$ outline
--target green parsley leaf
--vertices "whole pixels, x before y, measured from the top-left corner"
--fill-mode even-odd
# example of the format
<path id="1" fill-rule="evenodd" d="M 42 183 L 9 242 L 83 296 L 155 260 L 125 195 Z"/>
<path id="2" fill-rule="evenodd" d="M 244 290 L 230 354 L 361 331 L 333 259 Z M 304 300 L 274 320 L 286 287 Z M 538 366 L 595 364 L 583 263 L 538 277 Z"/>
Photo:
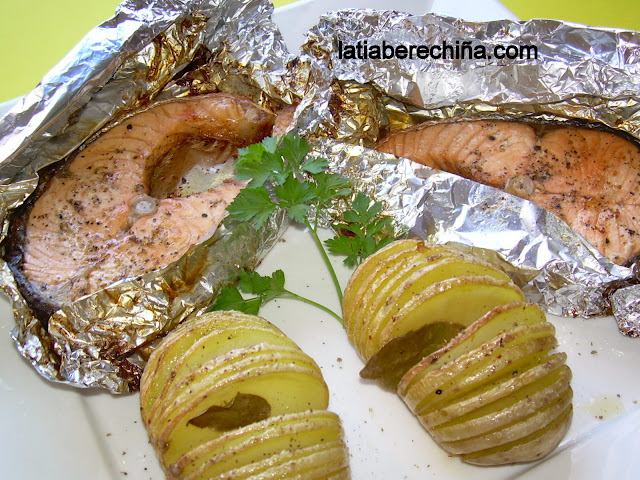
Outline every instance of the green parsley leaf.
<path id="1" fill-rule="evenodd" d="M 282 137 L 279 149 L 284 157 L 293 167 L 294 171 L 299 171 L 303 161 L 310 150 L 310 147 L 306 139 L 301 138 L 298 134 L 290 133 Z"/>
<path id="2" fill-rule="evenodd" d="M 226 311 L 231 310 L 239 311 L 250 314 L 257 315 L 261 304 L 260 298 L 256 298 L 245 300 L 238 289 L 235 287 L 228 287 L 221 290 L 221 292 L 214 304 L 209 307 L 209 311 L 220 310 Z"/>
<path id="3" fill-rule="evenodd" d="M 275 183 L 282 183 L 286 177 L 290 172 L 281 155 L 276 151 L 277 143 L 277 139 L 273 137 L 269 137 L 262 142 L 239 150 L 239 155 L 234 164 L 236 172 L 236 178 L 239 180 L 251 180 L 247 187 L 250 188 L 261 187 L 268 181 L 272 181 Z"/>
<path id="4" fill-rule="evenodd" d="M 315 185 L 315 195 L 321 203 L 327 203 L 337 197 L 345 196 L 351 194 L 350 183 L 345 177 L 338 174 L 322 172 L 314 175 Z"/>
<path id="5" fill-rule="evenodd" d="M 344 264 L 350 267 L 355 267 L 358 263 L 358 254 L 360 250 L 360 242 L 358 237 L 352 237 L 344 235 L 336 236 L 325 241 L 325 243 L 331 253 L 346 255 L 346 257 L 343 261 Z"/>
<path id="6" fill-rule="evenodd" d="M 266 138 L 262 142 L 239 150 L 239 156 L 235 164 L 238 179 L 251 181 L 228 207 L 231 217 L 241 221 L 250 222 L 257 228 L 261 228 L 277 207 L 285 209 L 290 218 L 307 226 L 331 275 L 339 301 L 342 302 L 343 293 L 337 276 L 317 231 L 319 213 L 330 206 L 333 201 L 351 194 L 351 186 L 348 180 L 340 175 L 326 171 L 329 163 L 325 158 L 307 157 L 310 147 L 307 141 L 296 134 L 290 133 L 279 139 L 274 137 Z M 336 236 L 325 243 L 330 252 L 346 255 L 345 264 L 355 266 L 364 258 L 391 241 L 386 233 L 392 219 L 378 218 L 383 206 L 379 203 L 372 203 L 367 195 L 357 194 L 350 209 L 343 213 L 343 222 L 333 227 L 346 234 Z M 296 299 L 317 307 L 333 316 L 343 324 L 341 317 L 323 305 L 284 289 L 284 273 L 280 269 L 267 278 L 254 272 L 241 274 L 239 288 L 224 290 L 213 307 L 235 308 L 256 313 L 262 304 L 278 297 Z M 245 300 L 240 291 L 255 296 Z M 312 206 L 315 213 L 313 220 L 309 218 Z"/>
<path id="7" fill-rule="evenodd" d="M 265 151 L 266 151 L 270 153 L 276 153 L 276 151 L 279 145 L 280 141 L 281 140 L 277 137 L 267 137 L 262 140 L 261 144 Z"/>
<path id="8" fill-rule="evenodd" d="M 262 276 L 256 272 L 242 272 L 239 284 L 240 289 L 246 293 L 257 295 L 262 299 L 263 304 L 287 291 L 284 289 L 285 279 L 283 270 L 276 270 L 269 276 Z"/>
<path id="9" fill-rule="evenodd" d="M 254 188 L 244 188 L 227 208 L 230 214 L 236 218 L 243 221 L 251 221 L 257 229 L 261 228 L 269 217 L 276 207 L 276 206 L 265 187 L 258 187 Z"/>
<path id="10" fill-rule="evenodd" d="M 362 260 L 390 243 L 394 239 L 384 231 L 391 226 L 392 218 L 377 218 L 382 209 L 382 205 L 379 201 L 373 203 L 367 195 L 359 192 L 352 203 L 351 208 L 343 213 L 343 219 L 345 223 L 334 224 L 334 228 L 340 234 L 324 242 L 331 253 L 347 255 L 343 262 L 349 267 L 353 267 L 359 264 Z"/>
<path id="11" fill-rule="evenodd" d="M 301 170 L 302 170 L 314 175 L 323 172 L 325 168 L 327 168 L 329 164 L 328 160 L 321 158 L 315 157 L 305 159 L 301 166 Z"/>
<path id="12" fill-rule="evenodd" d="M 310 207 L 309 203 L 316 198 L 312 184 L 307 181 L 300 181 L 290 175 L 282 185 L 275 187 L 275 193 L 280 200 L 278 206 L 288 209 L 288 215 L 294 220 L 300 223 L 304 223 L 307 212 Z"/>
<path id="13" fill-rule="evenodd" d="M 256 272 L 250 272 L 242 271 L 240 275 L 240 280 L 237 287 L 229 287 L 222 289 L 221 293 L 209 310 L 235 310 L 256 315 L 263 304 L 280 296 L 287 296 L 290 294 L 284 287 L 285 279 L 283 270 L 277 270 L 270 276 L 262 276 Z M 242 296 L 241 291 L 254 296 L 246 299 Z"/>

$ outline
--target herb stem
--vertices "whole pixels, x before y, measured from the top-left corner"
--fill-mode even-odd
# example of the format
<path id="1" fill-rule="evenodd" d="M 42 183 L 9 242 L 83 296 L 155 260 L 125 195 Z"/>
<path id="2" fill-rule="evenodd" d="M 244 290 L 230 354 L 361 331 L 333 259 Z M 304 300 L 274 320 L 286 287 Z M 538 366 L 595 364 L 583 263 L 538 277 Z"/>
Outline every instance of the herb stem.
<path id="1" fill-rule="evenodd" d="M 342 318 L 337 314 L 327 307 L 312 300 L 294 293 L 290 291 L 285 289 L 284 292 L 286 292 L 287 296 L 286 298 L 297 300 L 320 309 L 325 312 L 329 314 L 339 321 L 344 328 L 344 323 Z"/>
<path id="2" fill-rule="evenodd" d="M 304 222 L 310 233 L 317 247 L 318 248 L 331 276 L 337 293 L 341 308 L 342 308 L 343 296 L 342 290 L 336 273 L 331 262 L 317 233 L 316 228 L 310 224 L 308 219 L 306 217 Z"/>

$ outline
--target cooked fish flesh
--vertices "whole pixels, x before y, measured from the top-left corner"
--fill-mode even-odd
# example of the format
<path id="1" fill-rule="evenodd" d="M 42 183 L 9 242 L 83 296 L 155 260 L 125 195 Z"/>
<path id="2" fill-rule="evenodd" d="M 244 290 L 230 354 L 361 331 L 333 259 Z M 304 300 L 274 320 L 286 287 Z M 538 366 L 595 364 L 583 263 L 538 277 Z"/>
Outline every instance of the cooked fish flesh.
<path id="1" fill-rule="evenodd" d="M 292 128 L 296 109 L 296 105 L 287 105 L 278 111 L 274 125 L 272 135 L 279 138 L 283 136 Z"/>
<path id="2" fill-rule="evenodd" d="M 210 237 L 224 216 L 226 207 L 245 184 L 233 179 L 233 168 L 227 166 L 237 153 L 237 148 L 259 141 L 271 132 L 275 115 L 241 96 L 217 93 L 181 99 L 159 104 L 128 118 L 99 136 L 76 154 L 43 184 L 24 213 L 24 222 L 19 222 L 14 237 L 14 255 L 10 264 L 20 273 L 15 277 L 43 309 L 44 317 L 61 306 L 123 279 L 134 277 L 164 267 L 183 256 L 190 247 Z"/>
<path id="3" fill-rule="evenodd" d="M 569 126 L 539 126 L 523 123 L 503 121 L 467 121 L 451 123 L 427 124 L 393 132 L 375 146 L 377 150 L 402 157 L 504 190 L 530 200 L 558 216 L 614 263 L 624 265 L 640 252 L 640 209 L 636 194 L 640 191 L 640 148 L 634 143 L 616 134 L 599 129 Z"/>

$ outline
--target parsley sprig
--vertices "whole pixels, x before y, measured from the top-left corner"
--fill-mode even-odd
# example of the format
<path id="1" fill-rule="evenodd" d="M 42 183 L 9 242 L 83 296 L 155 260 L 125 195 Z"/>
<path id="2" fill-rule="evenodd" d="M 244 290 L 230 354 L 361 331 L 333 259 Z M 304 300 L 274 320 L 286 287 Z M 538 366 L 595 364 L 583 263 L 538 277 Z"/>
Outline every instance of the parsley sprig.
<path id="1" fill-rule="evenodd" d="M 284 208 L 291 219 L 306 226 L 318 248 L 331 275 L 340 303 L 342 302 L 342 291 L 334 269 L 318 235 L 318 215 L 322 209 L 328 207 L 335 198 L 348 195 L 351 191 L 349 181 L 341 175 L 324 171 L 330 163 L 326 159 L 315 157 L 306 157 L 310 150 L 308 142 L 296 134 L 287 134 L 279 140 L 271 137 L 239 151 L 239 157 L 235 163 L 238 180 L 251 180 L 247 186 L 228 207 L 229 214 L 242 221 L 251 221 L 257 229 L 261 228 L 276 208 Z M 265 186 L 268 181 L 274 187 L 272 196 Z M 308 214 L 312 207 L 315 211 L 314 219 L 310 220 Z"/>
<path id="2" fill-rule="evenodd" d="M 236 310 L 256 315 L 262 305 L 276 298 L 286 298 L 300 301 L 318 308 L 326 312 L 342 323 L 342 318 L 330 309 L 319 303 L 290 291 L 285 288 L 285 276 L 283 270 L 276 270 L 269 276 L 262 276 L 256 272 L 251 272 L 241 271 L 240 280 L 237 287 L 231 287 L 223 289 L 215 304 L 211 309 L 220 310 Z M 241 291 L 254 296 L 249 298 L 244 298 Z"/>
<path id="3" fill-rule="evenodd" d="M 349 197 L 352 192 L 350 182 L 340 175 L 326 171 L 329 163 L 326 159 L 308 155 L 310 147 L 306 140 L 295 134 L 290 133 L 281 138 L 269 137 L 261 142 L 239 150 L 239 156 L 235 163 L 236 177 L 240 180 L 251 180 L 227 208 L 231 217 L 241 221 L 251 222 L 255 228 L 260 229 L 277 208 L 285 209 L 291 219 L 306 226 L 316 245 L 331 276 L 339 300 L 342 305 L 343 293 L 338 278 L 325 248 L 318 234 L 319 216 L 321 211 L 327 208 L 337 199 Z M 344 263 L 354 267 L 364 258 L 391 241 L 386 232 L 391 220 L 378 217 L 383 206 L 379 203 L 372 203 L 368 196 L 358 193 L 350 209 L 344 213 L 343 222 L 334 226 L 338 231 L 347 234 L 338 236 L 324 242 L 331 253 L 346 254 Z M 231 287 L 223 290 L 211 309 L 234 309 L 256 314 L 263 304 L 275 298 L 294 298 L 322 309 L 342 322 L 341 316 L 320 304 L 292 292 L 284 288 L 284 273 L 280 269 L 267 277 L 254 273 L 243 272 L 238 287 Z M 242 296 L 241 291 L 255 296 L 247 299 Z"/>
<path id="4" fill-rule="evenodd" d="M 330 253 L 342 254 L 346 255 L 344 262 L 347 266 L 356 267 L 362 260 L 388 244 L 394 239 L 387 234 L 393 220 L 389 217 L 379 217 L 383 205 L 379 202 L 373 203 L 368 196 L 359 192 L 353 202 L 351 208 L 343 213 L 344 223 L 333 224 L 334 230 L 343 233 L 325 241 Z"/>

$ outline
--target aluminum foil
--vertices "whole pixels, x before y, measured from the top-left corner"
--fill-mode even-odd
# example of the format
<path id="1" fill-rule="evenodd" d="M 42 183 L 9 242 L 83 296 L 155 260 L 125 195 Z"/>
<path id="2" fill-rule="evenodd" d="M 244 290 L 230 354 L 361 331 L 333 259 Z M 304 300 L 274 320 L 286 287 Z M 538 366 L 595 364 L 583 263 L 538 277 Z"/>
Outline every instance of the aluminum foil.
<path id="1" fill-rule="evenodd" d="M 550 20 L 471 22 L 429 14 L 424 17 L 389 11 L 347 10 L 325 15 L 309 33 L 301 51 L 311 59 L 315 88 L 312 98 L 305 99 L 298 126 L 304 134 L 320 139 L 317 151 L 333 161 L 333 169 L 348 176 L 357 186 L 385 203 L 386 212 L 410 230 L 411 234 L 434 242 L 456 242 L 494 262 L 513 265 L 511 272 L 530 300 L 544 305 L 550 313 L 566 316 L 598 316 L 614 314 L 624 335 L 640 336 L 640 310 L 634 269 L 614 265 L 555 216 L 527 201 L 465 179 L 364 148 L 391 131 L 426 121 L 488 118 L 514 120 L 567 122 L 596 121 L 639 140 L 640 132 L 640 33 L 592 28 Z M 472 60 L 342 59 L 337 55 L 340 43 L 353 45 L 366 42 L 370 45 L 385 42 L 394 45 L 428 45 L 463 42 L 490 47 L 500 44 L 535 45 L 538 49 L 538 60 Z"/>
<path id="2" fill-rule="evenodd" d="M 4 238 L 11 227 L 10 213 L 36 189 L 40 169 L 64 158 L 106 126 L 158 100 L 213 91 L 240 92 L 265 106 L 281 106 L 296 101 L 296 88 L 288 76 L 290 57 L 282 38 L 270 17 L 274 6 L 267 0 L 128 0 L 121 5 L 113 18 L 92 30 L 0 123 L 0 217 Z M 118 394 L 136 389 L 143 364 L 156 339 L 191 314 L 197 314 L 223 285 L 235 280 L 241 268 L 254 268 L 281 234 L 286 223 L 284 215 L 277 213 L 260 233 L 242 224 L 227 223 L 208 241 L 191 249 L 184 257 L 161 270 L 113 286 L 72 303 L 51 316 L 47 329 L 36 319 L 18 289 L 6 262 L 0 263 L 0 286 L 13 303 L 16 325 L 11 333 L 20 351 L 46 379 L 82 387 L 102 387 Z"/>

